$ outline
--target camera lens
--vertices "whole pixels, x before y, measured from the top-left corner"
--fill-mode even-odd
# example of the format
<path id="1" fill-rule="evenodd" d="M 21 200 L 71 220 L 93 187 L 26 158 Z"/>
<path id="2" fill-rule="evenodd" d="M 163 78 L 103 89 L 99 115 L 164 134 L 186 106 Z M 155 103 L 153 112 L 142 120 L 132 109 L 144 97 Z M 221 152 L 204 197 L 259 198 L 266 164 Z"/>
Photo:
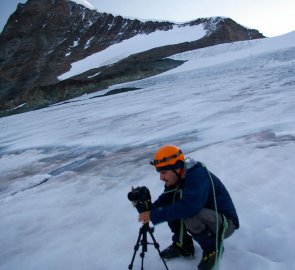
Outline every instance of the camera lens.
<path id="1" fill-rule="evenodd" d="M 128 193 L 128 199 L 131 201 L 135 201 L 136 200 L 136 196 L 133 191 L 132 191 Z"/>

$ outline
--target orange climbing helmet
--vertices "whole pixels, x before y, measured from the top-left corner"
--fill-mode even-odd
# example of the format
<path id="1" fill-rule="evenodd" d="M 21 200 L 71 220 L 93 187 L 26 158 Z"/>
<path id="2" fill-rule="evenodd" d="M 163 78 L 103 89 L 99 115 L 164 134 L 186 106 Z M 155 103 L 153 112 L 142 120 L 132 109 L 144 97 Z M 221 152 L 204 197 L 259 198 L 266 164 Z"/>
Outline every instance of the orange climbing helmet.
<path id="1" fill-rule="evenodd" d="M 166 170 L 171 170 L 181 168 L 185 167 L 184 166 L 184 162 L 185 158 L 181 150 L 177 147 L 173 145 L 167 145 L 160 148 L 159 148 L 154 157 L 154 160 L 149 163 L 154 166 L 156 166 L 155 167 L 157 171 Z"/>

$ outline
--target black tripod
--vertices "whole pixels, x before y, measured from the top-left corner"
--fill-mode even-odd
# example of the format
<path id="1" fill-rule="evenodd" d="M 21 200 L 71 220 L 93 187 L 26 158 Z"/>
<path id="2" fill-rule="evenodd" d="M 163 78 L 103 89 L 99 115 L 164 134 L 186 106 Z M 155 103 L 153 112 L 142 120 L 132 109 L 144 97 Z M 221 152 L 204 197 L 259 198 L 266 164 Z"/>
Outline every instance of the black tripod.
<path id="1" fill-rule="evenodd" d="M 140 245 L 142 246 L 142 252 L 140 253 L 141 261 L 141 270 L 143 270 L 143 264 L 144 260 L 145 252 L 147 252 L 147 246 L 148 244 L 155 245 L 153 246 L 157 249 L 160 256 L 164 264 L 166 269 L 169 270 L 165 261 L 160 252 L 159 248 L 159 244 L 157 243 L 153 234 L 154 228 L 151 228 L 148 223 L 146 223 L 139 229 L 139 233 L 137 241 L 134 247 L 134 251 L 132 259 L 130 264 L 128 268 L 130 270 L 133 268 L 133 264 L 135 257 Z M 151 243 L 147 242 L 147 233 L 148 231 L 153 241 L 153 243 Z"/>

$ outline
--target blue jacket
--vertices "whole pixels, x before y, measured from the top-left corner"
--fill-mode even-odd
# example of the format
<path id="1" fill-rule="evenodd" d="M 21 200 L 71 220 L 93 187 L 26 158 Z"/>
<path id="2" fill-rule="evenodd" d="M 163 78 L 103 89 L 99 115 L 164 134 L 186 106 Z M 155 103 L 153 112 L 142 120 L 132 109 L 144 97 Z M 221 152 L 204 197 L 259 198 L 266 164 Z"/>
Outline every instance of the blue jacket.
<path id="1" fill-rule="evenodd" d="M 201 163 L 191 160 L 191 167 L 186 171 L 185 178 L 179 181 L 178 187 L 182 192 L 181 198 L 174 202 L 171 198 L 171 193 L 166 189 L 153 204 L 150 214 L 150 217 L 153 224 L 157 224 L 166 221 L 171 221 L 189 218 L 195 215 L 203 208 L 207 208 L 215 210 L 212 184 L 207 170 Z M 237 228 L 239 227 L 239 220 L 232 200 L 227 190 L 220 180 L 215 175 L 210 172 L 214 184 L 216 197 L 217 207 L 218 212 L 224 214 L 227 218 L 231 219 Z"/>

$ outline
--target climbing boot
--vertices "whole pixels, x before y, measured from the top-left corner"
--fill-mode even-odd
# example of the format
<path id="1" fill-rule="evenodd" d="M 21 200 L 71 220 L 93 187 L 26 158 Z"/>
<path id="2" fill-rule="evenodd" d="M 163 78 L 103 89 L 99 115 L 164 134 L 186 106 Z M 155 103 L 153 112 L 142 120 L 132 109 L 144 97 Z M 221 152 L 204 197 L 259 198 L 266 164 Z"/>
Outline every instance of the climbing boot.
<path id="1" fill-rule="evenodd" d="M 193 243 L 191 243 L 188 245 L 184 246 L 177 242 L 173 242 L 173 243 L 161 252 L 161 256 L 165 259 L 169 259 L 178 257 L 182 256 L 186 258 L 190 258 L 194 257 L 194 248 Z"/>
<path id="2" fill-rule="evenodd" d="M 215 251 L 207 252 L 203 252 L 203 255 L 201 261 L 200 261 L 198 266 L 198 270 L 214 270 L 216 265 L 217 264 L 218 264 L 220 258 L 216 257 L 218 256 L 222 256 L 224 250 L 223 248 L 221 253 Z"/>

